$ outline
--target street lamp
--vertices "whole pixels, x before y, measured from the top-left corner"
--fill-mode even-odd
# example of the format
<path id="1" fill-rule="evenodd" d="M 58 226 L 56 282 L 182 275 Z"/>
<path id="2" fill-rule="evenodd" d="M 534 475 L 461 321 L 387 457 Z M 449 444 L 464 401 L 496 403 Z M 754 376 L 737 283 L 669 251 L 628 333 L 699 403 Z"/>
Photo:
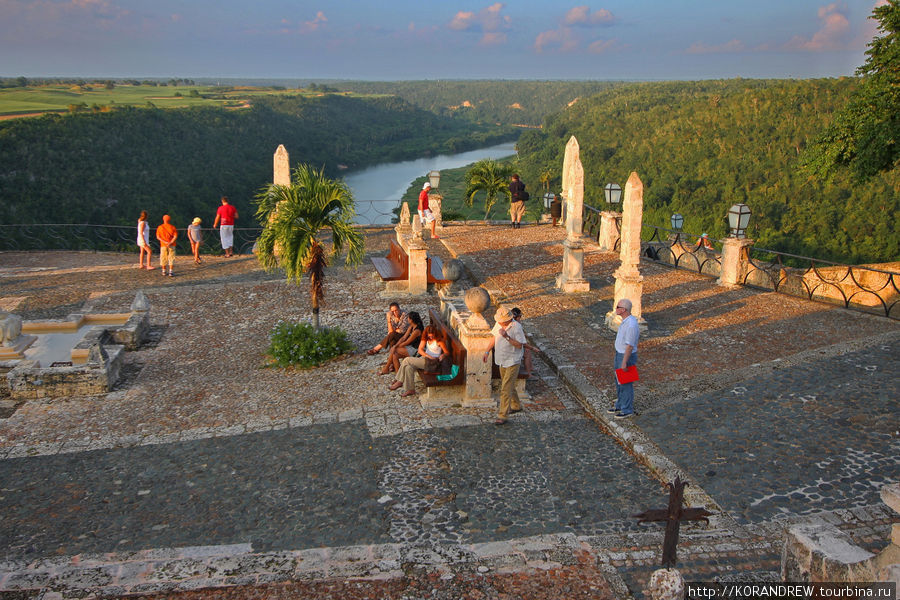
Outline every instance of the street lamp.
<path id="1" fill-rule="evenodd" d="M 551 192 L 546 192 L 543 196 L 544 205 L 545 209 L 549 211 L 552 203 L 556 196 Z"/>
<path id="2" fill-rule="evenodd" d="M 683 225 L 684 220 L 683 216 L 679 213 L 675 213 L 671 215 L 670 219 L 672 230 L 680 231 Z"/>
<path id="3" fill-rule="evenodd" d="M 617 184 L 613 183 L 609 183 L 604 187 L 605 198 L 607 203 L 618 204 L 621 200 L 622 188 Z"/>
<path id="4" fill-rule="evenodd" d="M 430 182 L 432 189 L 438 189 L 440 181 L 440 171 L 436 170 L 433 170 L 428 173 L 429 184 Z"/>
<path id="5" fill-rule="evenodd" d="M 731 231 L 733 237 L 740 238 L 745 237 L 745 232 L 748 226 L 751 213 L 750 209 L 746 204 L 740 203 L 732 206 L 728 212 L 728 220 Z"/>

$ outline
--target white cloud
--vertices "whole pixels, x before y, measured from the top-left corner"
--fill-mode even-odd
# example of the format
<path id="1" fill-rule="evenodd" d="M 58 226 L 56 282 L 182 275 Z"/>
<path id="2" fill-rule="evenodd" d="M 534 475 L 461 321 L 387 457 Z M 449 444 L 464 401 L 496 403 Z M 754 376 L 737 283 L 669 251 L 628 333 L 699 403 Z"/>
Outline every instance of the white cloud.
<path id="1" fill-rule="evenodd" d="M 327 23 L 328 19 L 322 11 L 317 11 L 315 18 L 309 21 L 305 21 L 300 28 L 300 33 L 311 33 L 317 31 Z"/>
<path id="2" fill-rule="evenodd" d="M 608 9 L 600 9 L 592 13 L 587 5 L 574 7 L 567 12 L 563 20 L 564 26 L 585 26 L 592 27 L 612 24 L 616 19 Z"/>
<path id="3" fill-rule="evenodd" d="M 608 40 L 597 40 L 591 43 L 588 47 L 588 52 L 595 54 L 601 54 L 613 49 L 615 47 L 617 40 L 613 39 Z"/>
<path id="4" fill-rule="evenodd" d="M 850 33 L 850 22 L 845 13 L 845 8 L 836 2 L 818 8 L 818 18 L 821 22 L 820 29 L 810 38 L 796 36 L 785 45 L 786 49 L 817 52 L 822 51 L 845 49 L 848 44 Z"/>
<path id="5" fill-rule="evenodd" d="M 509 30 L 511 25 L 510 17 L 502 14 L 505 4 L 498 2 L 481 9 L 477 12 L 459 10 L 447 26 L 452 30 L 461 31 L 482 32 L 482 36 L 479 43 L 483 45 L 495 45 L 505 43 L 507 38 L 504 31 Z"/>
<path id="6" fill-rule="evenodd" d="M 570 28 L 562 27 L 554 30 L 549 30 L 539 33 L 535 40 L 534 47 L 536 52 L 542 53 L 546 50 L 555 50 L 561 52 L 570 52 L 576 50 L 579 42 L 577 38 Z"/>

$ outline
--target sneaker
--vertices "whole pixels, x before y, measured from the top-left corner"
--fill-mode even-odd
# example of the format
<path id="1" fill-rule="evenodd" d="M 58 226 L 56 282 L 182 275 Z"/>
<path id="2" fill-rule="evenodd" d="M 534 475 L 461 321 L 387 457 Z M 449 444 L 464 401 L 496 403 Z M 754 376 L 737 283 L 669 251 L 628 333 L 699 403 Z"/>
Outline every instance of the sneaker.
<path id="1" fill-rule="evenodd" d="M 173 273 L 170 271 L 169 270 L 168 275 L 169 277 L 173 277 Z"/>
<path id="2" fill-rule="evenodd" d="M 606 410 L 607 413 L 611 414 L 615 414 L 619 412 L 618 409 L 617 409 L 613 407 Z"/>
<path id="3" fill-rule="evenodd" d="M 632 417 L 634 413 L 629 413 L 625 414 L 621 413 L 617 413 L 614 418 L 617 419 L 626 419 Z"/>
<path id="4" fill-rule="evenodd" d="M 515 409 L 511 409 L 509 410 L 509 414 L 513 414 L 518 413 L 522 411 L 522 408 L 519 408 Z"/>

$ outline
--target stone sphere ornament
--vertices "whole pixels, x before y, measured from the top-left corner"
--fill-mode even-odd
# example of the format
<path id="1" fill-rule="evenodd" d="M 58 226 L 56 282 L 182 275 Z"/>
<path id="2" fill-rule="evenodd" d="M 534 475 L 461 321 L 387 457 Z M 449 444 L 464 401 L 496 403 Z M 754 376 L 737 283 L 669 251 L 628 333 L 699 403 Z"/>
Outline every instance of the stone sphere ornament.
<path id="1" fill-rule="evenodd" d="M 482 314 L 490 306 L 491 302 L 489 293 L 482 287 L 474 287 L 467 290 L 464 298 L 465 304 L 470 311 L 474 314 Z"/>
<path id="2" fill-rule="evenodd" d="M 654 571 L 651 576 L 648 586 L 649 593 L 652 600 L 684 600 L 685 596 L 685 583 L 683 577 L 677 569 L 671 568 L 665 568 Z"/>
<path id="3" fill-rule="evenodd" d="M 451 259 L 443 264 L 442 273 L 444 278 L 454 283 L 458 281 L 462 277 L 463 271 L 463 263 L 458 259 Z"/>

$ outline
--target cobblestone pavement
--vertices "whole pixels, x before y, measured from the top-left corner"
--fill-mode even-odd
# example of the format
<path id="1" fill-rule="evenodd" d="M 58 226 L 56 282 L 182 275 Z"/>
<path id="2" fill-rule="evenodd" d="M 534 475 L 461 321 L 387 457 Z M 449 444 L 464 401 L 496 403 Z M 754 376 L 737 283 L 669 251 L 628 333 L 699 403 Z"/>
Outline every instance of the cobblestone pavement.
<path id="1" fill-rule="evenodd" d="M 373 375 L 382 358 L 361 353 L 380 338 L 387 297 L 369 266 L 328 269 L 323 323 L 344 327 L 359 352 L 310 371 L 264 368 L 267 333 L 278 319 L 301 320 L 309 315 L 308 293 L 259 270 L 253 257 L 207 259 L 206 265 L 178 265 L 173 280 L 134 268 L 134 256 L 90 253 L 0 253 L 0 306 L 32 319 L 58 318 L 77 311 L 114 312 L 128 309 L 136 289 L 144 289 L 151 301 L 152 342 L 127 355 L 123 382 L 109 395 L 10 404 L 0 416 L 0 597 L 81 597 L 86 590 L 109 597 L 129 593 L 188 598 L 583 598 L 640 597 L 659 559 L 662 526 L 637 524 L 629 515 L 666 504 L 663 482 L 678 474 L 688 478 L 687 503 L 717 511 L 710 524 L 685 525 L 679 547 L 679 566 L 688 580 L 776 578 L 785 524 L 818 519 L 837 525 L 870 550 L 882 548 L 897 518 L 877 499 L 877 484 L 898 479 L 897 343 L 900 338 L 896 322 L 748 289 L 719 289 L 710 278 L 644 264 L 644 316 L 651 329 L 642 337 L 636 419 L 610 422 L 604 410 L 611 402 L 612 334 L 601 325 L 611 302 L 616 257 L 588 246 L 585 261 L 590 293 L 559 295 L 552 284 L 560 268 L 562 231 L 541 225 L 512 231 L 503 226 L 450 226 L 429 249 L 445 258 L 461 254 L 474 281 L 525 310 L 525 330 L 542 350 L 523 410 L 504 429 L 492 426 L 492 409 L 426 409 L 385 389 L 389 378 Z M 381 254 L 392 231 L 368 230 L 368 251 Z M 437 299 L 399 299 L 405 308 L 426 312 Z"/>

